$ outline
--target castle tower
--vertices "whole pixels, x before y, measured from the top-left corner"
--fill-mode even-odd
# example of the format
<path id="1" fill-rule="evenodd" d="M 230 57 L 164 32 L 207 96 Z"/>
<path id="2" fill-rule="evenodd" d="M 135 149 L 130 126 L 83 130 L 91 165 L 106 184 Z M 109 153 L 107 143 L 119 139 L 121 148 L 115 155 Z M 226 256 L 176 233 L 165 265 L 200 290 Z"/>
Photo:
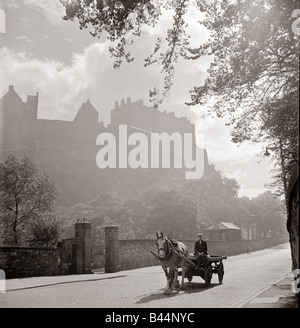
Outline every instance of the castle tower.
<path id="1" fill-rule="evenodd" d="M 88 99 L 84 104 L 83 102 L 81 107 L 78 111 L 73 121 L 77 126 L 84 128 L 93 128 L 97 129 L 98 125 L 98 120 L 99 114 L 98 112 L 90 102 Z"/>
<path id="2" fill-rule="evenodd" d="M 37 119 L 38 98 L 38 94 L 35 96 L 27 96 L 27 102 L 23 102 L 21 98 L 14 89 L 14 85 L 9 85 L 8 91 L 0 100 L 0 120 L 1 138 L 0 151 L 18 151 L 24 147 L 24 139 L 26 139 L 26 135 L 34 130 Z"/>

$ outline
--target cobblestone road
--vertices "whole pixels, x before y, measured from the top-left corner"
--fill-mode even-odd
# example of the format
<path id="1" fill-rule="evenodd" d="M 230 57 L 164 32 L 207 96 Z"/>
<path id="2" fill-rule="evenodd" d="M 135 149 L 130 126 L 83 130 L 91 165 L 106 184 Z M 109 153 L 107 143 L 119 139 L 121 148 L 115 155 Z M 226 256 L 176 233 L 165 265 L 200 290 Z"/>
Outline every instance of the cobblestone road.
<path id="1" fill-rule="evenodd" d="M 100 273 L 92 275 L 94 280 L 98 275 L 100 280 L 73 282 L 63 284 L 16 290 L 8 290 L 6 294 L 0 294 L 0 308 L 57 308 L 61 307 L 82 308 L 86 307 L 91 308 L 210 308 L 239 307 L 248 299 L 254 296 L 268 286 L 281 279 L 291 271 L 291 259 L 289 243 L 249 254 L 245 254 L 229 257 L 224 261 L 225 271 L 223 284 L 219 284 L 217 275 L 213 275 L 212 282 L 209 288 L 205 287 L 204 282 L 200 277 L 194 277 L 193 282 L 186 282 L 186 291 L 173 292 L 169 297 L 162 294 L 166 284 L 164 274 L 160 266 L 150 267 L 120 272 L 118 276 L 103 280 Z"/>

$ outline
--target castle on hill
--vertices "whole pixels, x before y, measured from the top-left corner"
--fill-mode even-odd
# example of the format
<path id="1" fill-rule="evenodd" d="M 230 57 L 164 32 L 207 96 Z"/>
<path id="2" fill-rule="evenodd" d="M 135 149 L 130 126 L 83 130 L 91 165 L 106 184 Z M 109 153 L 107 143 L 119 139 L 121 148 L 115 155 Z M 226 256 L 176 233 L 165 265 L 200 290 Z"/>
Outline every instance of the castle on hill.
<path id="1" fill-rule="evenodd" d="M 100 147 L 95 145 L 98 134 L 107 131 L 117 134 L 118 125 L 127 125 L 130 133 L 137 131 L 153 132 L 158 133 L 166 132 L 170 134 L 176 132 L 182 134 L 190 132 L 193 136 L 193 143 L 195 143 L 195 126 L 185 118 L 178 118 L 172 113 L 162 112 L 157 108 L 145 106 L 141 100 L 134 102 L 129 98 L 120 102 L 115 102 L 115 106 L 111 111 L 111 122 L 105 129 L 98 112 L 89 100 L 82 104 L 72 121 L 38 119 L 38 95 L 27 95 L 27 101 L 23 101 L 11 84 L 7 92 L 0 100 L 0 126 L 1 130 L 0 149 L 0 161 L 3 161 L 9 153 L 21 158 L 25 155 L 51 176 L 62 191 L 69 193 L 69 203 L 74 203 L 81 200 L 81 196 L 73 196 L 75 184 L 81 187 L 85 186 L 88 194 L 94 195 L 106 191 L 115 191 L 117 186 L 124 185 L 124 187 L 132 186 L 131 191 L 127 189 L 122 192 L 130 198 L 131 192 L 136 193 L 138 189 L 146 187 L 140 181 L 140 174 L 126 173 L 127 177 L 116 174 L 109 174 L 104 170 L 99 169 L 96 164 L 96 154 Z M 152 172 L 146 180 L 150 182 L 157 173 Z M 208 166 L 207 156 L 205 151 L 205 162 Z"/>

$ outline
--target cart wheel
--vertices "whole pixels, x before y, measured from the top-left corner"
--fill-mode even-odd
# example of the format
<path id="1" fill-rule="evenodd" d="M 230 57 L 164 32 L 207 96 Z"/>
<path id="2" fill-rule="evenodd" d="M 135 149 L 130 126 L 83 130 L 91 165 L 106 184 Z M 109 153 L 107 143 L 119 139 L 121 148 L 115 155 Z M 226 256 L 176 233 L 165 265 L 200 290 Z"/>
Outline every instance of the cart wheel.
<path id="1" fill-rule="evenodd" d="M 219 264 L 218 277 L 219 283 L 221 284 L 223 280 L 224 272 L 224 266 L 222 262 Z"/>
<path id="2" fill-rule="evenodd" d="M 212 274 L 212 270 L 211 266 L 208 266 L 205 272 L 205 286 L 209 286 L 211 282 Z"/>

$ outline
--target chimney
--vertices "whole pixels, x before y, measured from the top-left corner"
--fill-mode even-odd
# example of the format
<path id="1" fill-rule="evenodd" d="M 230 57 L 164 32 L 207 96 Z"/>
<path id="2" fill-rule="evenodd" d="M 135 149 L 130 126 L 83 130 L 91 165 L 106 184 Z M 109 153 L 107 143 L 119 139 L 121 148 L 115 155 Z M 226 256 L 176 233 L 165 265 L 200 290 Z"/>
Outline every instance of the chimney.
<path id="1" fill-rule="evenodd" d="M 14 90 L 14 86 L 13 85 L 9 85 L 9 91 L 13 91 Z"/>

